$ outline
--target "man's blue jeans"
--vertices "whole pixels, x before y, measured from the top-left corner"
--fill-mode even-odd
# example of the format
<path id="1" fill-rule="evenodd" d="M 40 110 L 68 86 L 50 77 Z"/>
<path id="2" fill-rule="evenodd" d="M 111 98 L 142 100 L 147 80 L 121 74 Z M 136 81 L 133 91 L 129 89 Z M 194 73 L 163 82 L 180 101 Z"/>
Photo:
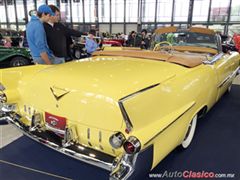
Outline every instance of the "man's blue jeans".
<path id="1" fill-rule="evenodd" d="M 55 57 L 49 57 L 49 58 L 53 65 L 54 64 L 60 64 L 65 63 L 65 58 L 61 57 L 62 58 L 58 57 L 54 56 Z M 38 58 L 33 58 L 34 63 L 39 64 L 45 64 L 45 61 L 40 57 Z"/>

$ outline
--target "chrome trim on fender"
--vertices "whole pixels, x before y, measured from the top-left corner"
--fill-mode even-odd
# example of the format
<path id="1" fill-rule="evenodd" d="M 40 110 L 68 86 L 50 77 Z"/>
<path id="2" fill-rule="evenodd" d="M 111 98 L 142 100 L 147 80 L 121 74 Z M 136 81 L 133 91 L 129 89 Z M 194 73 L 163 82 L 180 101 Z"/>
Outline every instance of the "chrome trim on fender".
<path id="1" fill-rule="evenodd" d="M 125 108 L 123 104 L 124 102 L 124 101 L 128 100 L 128 99 L 133 97 L 139 94 L 140 93 L 141 93 L 155 87 L 159 85 L 161 83 L 156 83 L 158 84 L 155 84 L 145 88 L 133 93 L 126 96 L 122 98 L 118 101 L 119 106 L 123 116 L 126 126 L 126 127 L 129 133 L 132 130 L 133 126 L 129 117 Z"/>
<path id="2" fill-rule="evenodd" d="M 240 74 L 240 67 L 238 67 L 238 70 L 236 76 Z"/>
<path id="3" fill-rule="evenodd" d="M 205 64 L 212 65 L 213 64 L 219 60 L 221 59 L 224 54 L 225 53 L 221 53 L 216 55 L 211 59 L 213 60 L 208 60 L 202 62 Z"/>
<path id="4" fill-rule="evenodd" d="M 1 82 L 0 84 L 0 91 L 4 91 L 5 89 L 5 88 Z"/>
<path id="5" fill-rule="evenodd" d="M 124 106 L 122 101 L 117 102 L 119 103 L 119 106 L 123 116 L 124 122 L 125 120 L 126 127 L 129 133 L 130 132 L 132 130 L 133 126 L 127 113 Z"/>
<path id="6" fill-rule="evenodd" d="M 193 103 L 192 105 L 181 114 L 173 121 L 169 124 L 163 129 L 155 135 L 144 144 L 145 147 L 147 145 L 159 135 L 168 128 L 174 123 L 178 120 L 187 112 L 197 103 Z"/>
<path id="7" fill-rule="evenodd" d="M 224 85 L 231 79 L 235 76 L 237 76 L 238 73 L 240 69 L 240 67 L 238 67 L 235 71 L 224 79 L 218 86 L 218 88 L 220 88 Z"/>

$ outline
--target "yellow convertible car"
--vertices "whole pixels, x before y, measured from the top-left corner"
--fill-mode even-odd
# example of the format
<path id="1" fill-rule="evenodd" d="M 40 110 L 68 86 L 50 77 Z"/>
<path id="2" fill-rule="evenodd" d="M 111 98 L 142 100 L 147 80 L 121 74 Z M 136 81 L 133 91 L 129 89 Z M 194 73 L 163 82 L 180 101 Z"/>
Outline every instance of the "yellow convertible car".
<path id="1" fill-rule="evenodd" d="M 27 136 L 53 149 L 87 163 L 109 170 L 111 179 L 134 179 L 151 170 L 166 156 L 179 145 L 186 149 L 192 140 L 197 123 L 197 119 L 201 118 L 220 98 L 226 91 L 230 90 L 233 79 L 239 72 L 239 54 L 235 52 L 222 53 L 220 37 L 211 30 L 202 28 L 179 29 L 175 27 L 169 27 L 156 30 L 154 38 L 154 45 L 153 50 L 149 51 L 133 49 L 100 51 L 95 53 L 93 57 L 60 65 L 38 65 L 0 70 L 0 110 L 1 120 L 7 120 L 19 128 Z"/>

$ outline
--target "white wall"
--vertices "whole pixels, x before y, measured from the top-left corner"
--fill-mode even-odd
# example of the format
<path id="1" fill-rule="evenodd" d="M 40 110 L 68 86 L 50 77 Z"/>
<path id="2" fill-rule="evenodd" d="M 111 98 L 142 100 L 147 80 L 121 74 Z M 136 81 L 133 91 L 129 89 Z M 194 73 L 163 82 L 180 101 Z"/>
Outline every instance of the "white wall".
<path id="1" fill-rule="evenodd" d="M 129 34 L 129 32 L 134 31 L 138 32 L 137 31 L 137 24 L 127 24 L 126 27 L 126 34 Z"/>
<path id="2" fill-rule="evenodd" d="M 124 31 L 123 24 L 112 24 L 112 33 L 123 33 Z"/>
<path id="3" fill-rule="evenodd" d="M 108 24 L 99 24 L 99 31 L 102 32 L 109 32 L 110 30 L 110 25 Z"/>
<path id="4" fill-rule="evenodd" d="M 112 33 L 120 33 L 122 32 L 123 34 L 124 30 L 124 25 L 122 24 L 112 24 Z M 126 24 L 126 34 L 130 34 L 128 33 L 132 31 L 137 31 L 137 24 Z M 109 32 L 110 29 L 110 25 L 108 24 L 99 24 L 99 28 L 100 32 Z"/>

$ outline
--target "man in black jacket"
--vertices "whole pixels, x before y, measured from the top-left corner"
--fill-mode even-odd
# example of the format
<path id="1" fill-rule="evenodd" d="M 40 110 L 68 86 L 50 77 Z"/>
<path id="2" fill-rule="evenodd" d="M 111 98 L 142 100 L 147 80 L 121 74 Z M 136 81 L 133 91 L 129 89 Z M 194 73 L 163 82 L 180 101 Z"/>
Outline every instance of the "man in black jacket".
<path id="1" fill-rule="evenodd" d="M 55 56 L 64 62 L 66 57 L 67 59 L 68 55 L 69 44 L 67 43 L 68 37 L 72 36 L 79 37 L 84 34 L 80 32 L 69 28 L 59 22 L 60 18 L 60 11 L 57 7 L 53 5 L 49 5 L 49 6 L 55 14 L 55 16 L 51 17 L 48 23 L 44 23 L 44 28 L 46 33 L 48 45 L 49 47 L 53 52 L 54 56 Z"/>
<path id="2" fill-rule="evenodd" d="M 141 45 L 140 44 L 141 49 L 149 49 L 150 45 L 150 40 L 148 36 L 147 38 L 147 30 L 145 29 L 144 28 L 141 32 L 142 36 Z"/>

